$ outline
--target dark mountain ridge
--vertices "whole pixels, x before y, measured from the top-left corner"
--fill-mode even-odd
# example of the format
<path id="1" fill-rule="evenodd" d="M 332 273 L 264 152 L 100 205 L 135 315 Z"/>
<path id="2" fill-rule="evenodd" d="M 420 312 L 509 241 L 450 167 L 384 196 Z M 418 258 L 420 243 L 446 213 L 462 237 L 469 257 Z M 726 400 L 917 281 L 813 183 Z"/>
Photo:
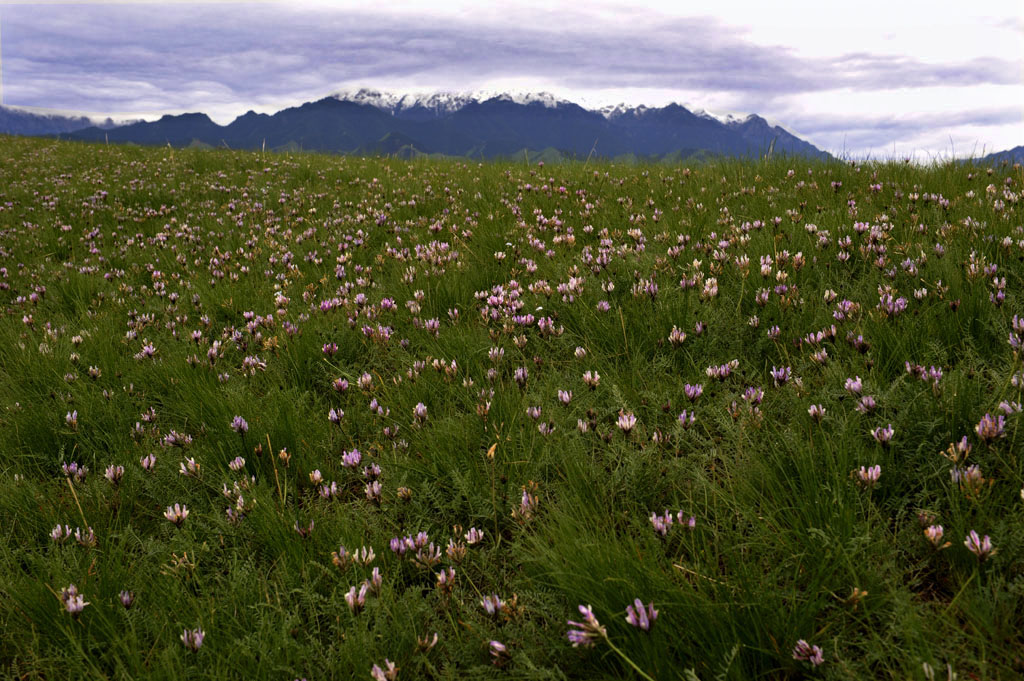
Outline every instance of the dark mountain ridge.
<path id="1" fill-rule="evenodd" d="M 355 93 L 332 96 L 269 114 L 245 113 L 227 125 L 219 125 L 202 113 L 166 115 L 153 122 L 137 122 L 117 127 L 97 126 L 82 118 L 77 129 L 70 120 L 48 128 L 41 125 L 29 132 L 24 125 L 16 134 L 49 134 L 72 140 L 122 142 L 152 145 L 228 147 L 238 149 L 298 149 L 321 152 L 411 156 L 429 154 L 481 158 L 512 157 L 527 151 L 549 150 L 564 157 L 609 157 L 684 158 L 694 154 L 755 157 L 770 153 L 825 159 L 831 156 L 779 127 L 772 127 L 760 116 L 721 120 L 706 114 L 695 114 L 679 104 L 655 107 L 621 105 L 605 111 L 594 111 L 545 93 L 523 96 L 504 94 L 482 97 L 443 94 L 396 97 L 362 89 Z"/>
<path id="2" fill-rule="evenodd" d="M 248 112 L 222 127 L 202 114 L 189 113 L 107 130 L 91 127 L 59 135 L 67 139 L 181 146 L 195 143 L 234 148 L 300 149 L 319 152 L 434 154 L 481 158 L 509 157 L 530 150 L 552 149 L 571 157 L 636 155 L 646 157 L 687 156 L 697 151 L 726 156 L 758 156 L 769 152 L 825 159 L 829 155 L 782 129 L 770 126 L 757 116 L 725 123 L 707 116 L 698 116 L 676 103 L 660 108 L 619 109 L 610 117 L 566 101 L 517 101 L 507 95 L 458 101 L 455 106 L 415 101 L 404 107 L 330 97 L 282 110 L 272 115 Z"/>

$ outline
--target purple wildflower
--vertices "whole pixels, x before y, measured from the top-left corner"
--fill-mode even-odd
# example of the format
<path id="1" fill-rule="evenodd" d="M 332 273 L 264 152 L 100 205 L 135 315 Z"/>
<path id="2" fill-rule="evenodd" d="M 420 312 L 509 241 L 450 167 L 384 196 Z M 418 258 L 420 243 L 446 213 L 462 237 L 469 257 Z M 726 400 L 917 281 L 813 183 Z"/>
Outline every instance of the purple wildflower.
<path id="1" fill-rule="evenodd" d="M 986 534 L 982 539 L 975 530 L 971 530 L 967 536 L 964 543 L 968 550 L 975 554 L 979 561 L 983 561 L 995 554 L 997 551 L 993 546 L 990 537 Z"/>
<path id="2" fill-rule="evenodd" d="M 198 652 L 202 645 L 206 633 L 201 628 L 197 628 L 193 630 L 185 629 L 180 636 L 180 638 L 184 646 L 189 650 L 193 652 Z"/>
<path id="3" fill-rule="evenodd" d="M 629 624 L 645 631 L 649 631 L 653 623 L 658 615 L 658 611 L 653 607 L 653 602 L 648 604 L 645 608 L 641 600 L 636 598 L 633 605 L 627 605 L 626 612 L 627 610 L 626 620 Z"/>
<path id="4" fill-rule="evenodd" d="M 578 608 L 584 619 L 584 622 L 567 621 L 568 624 L 576 629 L 570 629 L 567 633 L 567 638 L 573 647 L 588 647 L 593 646 L 598 638 L 605 638 L 607 635 L 606 629 L 598 621 L 593 613 L 591 606 L 587 606 L 579 605 Z"/>
<path id="5" fill-rule="evenodd" d="M 823 653 L 822 649 L 818 646 L 808 644 L 805 640 L 801 639 L 797 643 L 793 650 L 793 658 L 797 660 L 810 662 L 814 667 L 818 666 L 824 662 Z"/>

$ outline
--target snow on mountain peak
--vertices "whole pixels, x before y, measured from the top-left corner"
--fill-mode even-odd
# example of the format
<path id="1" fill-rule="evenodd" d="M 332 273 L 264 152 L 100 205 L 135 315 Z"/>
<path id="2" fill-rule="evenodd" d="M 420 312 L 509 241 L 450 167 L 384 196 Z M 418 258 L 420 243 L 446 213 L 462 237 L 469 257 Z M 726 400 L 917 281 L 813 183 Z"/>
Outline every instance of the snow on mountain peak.
<path id="1" fill-rule="evenodd" d="M 372 106 L 395 115 L 419 107 L 440 115 L 452 113 L 471 103 L 478 103 L 496 99 L 523 105 L 538 103 L 549 109 L 572 103 L 547 92 L 513 92 L 480 90 L 473 92 L 445 92 L 411 93 L 399 94 L 367 88 L 362 88 L 355 90 L 344 90 L 331 96 L 337 100 Z"/>
<path id="2" fill-rule="evenodd" d="M 336 99 L 375 107 L 394 115 L 399 115 L 418 109 L 423 109 L 436 116 L 444 116 L 455 112 L 470 104 L 496 100 L 523 105 L 540 104 L 546 108 L 553 109 L 573 103 L 546 91 L 538 92 L 482 90 L 467 92 L 453 92 L 449 91 L 393 93 L 364 87 L 359 89 L 342 91 L 332 95 Z M 584 106 L 610 120 L 626 116 L 642 116 L 652 110 L 651 106 L 620 103 L 593 108 Z M 730 126 L 740 125 L 750 120 L 755 114 L 740 115 L 731 113 L 721 114 L 701 109 L 691 110 L 695 116 Z M 676 104 L 688 109 L 685 104 Z"/>
<path id="3" fill-rule="evenodd" d="M 736 125 L 744 123 L 750 119 L 755 114 L 739 115 L 730 113 L 722 114 L 711 112 L 704 109 L 693 110 L 694 115 L 705 119 L 717 121 L 726 125 Z"/>

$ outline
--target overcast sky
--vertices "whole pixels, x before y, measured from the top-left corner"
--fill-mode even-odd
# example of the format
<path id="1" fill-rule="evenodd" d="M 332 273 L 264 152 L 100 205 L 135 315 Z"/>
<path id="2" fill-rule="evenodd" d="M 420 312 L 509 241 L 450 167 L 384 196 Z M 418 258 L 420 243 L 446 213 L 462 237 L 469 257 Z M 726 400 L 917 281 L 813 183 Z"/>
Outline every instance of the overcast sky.
<path id="1" fill-rule="evenodd" d="M 204 111 L 221 124 L 250 109 L 265 113 L 362 86 L 399 92 L 498 90 L 522 92 L 546 91 L 589 107 L 622 102 L 655 106 L 674 102 L 719 113 L 758 113 L 829 152 L 877 158 L 916 156 L 919 160 L 1000 150 L 1024 144 L 1024 0 L 947 1 L 865 0 L 843 3 L 825 0 L 676 2 L 487 1 L 329 1 L 167 3 L 5 3 L 0 0 L 0 67 L 2 104 L 74 112 L 154 117 L 167 112 Z"/>

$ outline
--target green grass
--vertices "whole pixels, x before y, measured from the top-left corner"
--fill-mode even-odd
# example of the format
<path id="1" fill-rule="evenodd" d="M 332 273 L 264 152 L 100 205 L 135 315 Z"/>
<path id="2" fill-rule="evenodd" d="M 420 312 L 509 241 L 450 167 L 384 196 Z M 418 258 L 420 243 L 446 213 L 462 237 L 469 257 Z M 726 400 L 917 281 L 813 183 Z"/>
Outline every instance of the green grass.
<path id="1" fill-rule="evenodd" d="M 1024 469 L 1019 431 L 1024 371 L 1008 339 L 1024 314 L 1021 170 L 1005 166 L 811 163 L 802 160 L 710 161 L 690 168 L 605 162 L 542 164 L 381 159 L 84 145 L 4 137 L 0 151 L 0 500 L 0 674 L 13 679 L 369 679 L 373 665 L 398 664 L 398 678 L 925 679 L 929 664 L 939 678 L 1010 679 L 1024 676 Z M 973 486 L 953 481 L 947 448 L 965 436 L 982 480 Z M 421 533 L 440 551 L 440 561 L 425 567 L 389 548 L 391 540 Z M 572 647 L 566 634 L 587 604 L 607 632 L 590 647 Z M 625 608 L 638 598 L 659 612 L 649 632 L 629 625 Z M 345 600 L 376 568 L 383 581 L 356 613 Z M 94 530 L 95 546 L 49 537 L 55 525 Z M 981 561 L 963 543 L 971 529 L 990 537 L 996 553 Z M 340 547 L 374 549 L 372 563 L 334 565 Z M 844 382 L 857 375 L 877 406 L 863 414 Z M 975 429 L 985 414 L 1006 416 L 1001 435 L 986 442 Z M 696 523 L 657 533 L 650 517 L 667 511 Z M 89 604 L 72 616 L 60 596 L 73 583 Z M 800 640 L 821 648 L 822 665 L 793 658 Z M 379 466 L 380 497 L 367 499 L 364 466 Z M 906 372 L 907 362 L 943 372 L 935 385 Z M 878 307 L 886 287 L 907 306 L 890 316 Z M 197 653 L 181 644 L 183 629 L 206 632 Z M 175 502 L 190 510 L 180 529 L 163 517 Z M 877 485 L 862 484 L 856 471 L 879 464 Z M 314 470 L 337 491 L 326 500 L 311 479 Z M 61 464 L 88 466 L 84 481 L 67 478 Z M 944 526 L 938 549 L 925 538 L 927 525 Z M 363 456 L 357 468 L 344 467 L 342 456 L 356 447 Z M 884 446 L 870 432 L 891 424 L 895 436 Z M 480 602 L 493 594 L 505 604 L 493 617 Z M 719 381 L 706 371 L 734 360 L 730 375 Z M 119 485 L 103 478 L 108 465 L 125 467 Z M 628 435 L 616 423 L 626 411 L 638 419 Z M 471 526 L 483 531 L 483 541 L 462 548 Z M 770 371 L 784 366 L 793 374 L 778 386 Z M 439 587 L 438 573 L 455 569 L 453 586 Z M 192 438 L 185 448 L 168 443 L 171 432 Z M 703 395 L 689 400 L 684 385 L 703 384 Z M 130 610 L 118 602 L 122 589 L 136 594 Z M 230 428 L 235 415 L 247 420 L 244 436 Z M 668 340 L 674 326 L 688 334 L 679 345 Z M 152 452 L 157 466 L 146 472 L 139 460 Z M 826 409 L 819 423 L 808 414 L 811 404 Z M 136 358 L 148 341 L 156 355 Z M 493 658 L 491 640 L 508 650 Z"/>

